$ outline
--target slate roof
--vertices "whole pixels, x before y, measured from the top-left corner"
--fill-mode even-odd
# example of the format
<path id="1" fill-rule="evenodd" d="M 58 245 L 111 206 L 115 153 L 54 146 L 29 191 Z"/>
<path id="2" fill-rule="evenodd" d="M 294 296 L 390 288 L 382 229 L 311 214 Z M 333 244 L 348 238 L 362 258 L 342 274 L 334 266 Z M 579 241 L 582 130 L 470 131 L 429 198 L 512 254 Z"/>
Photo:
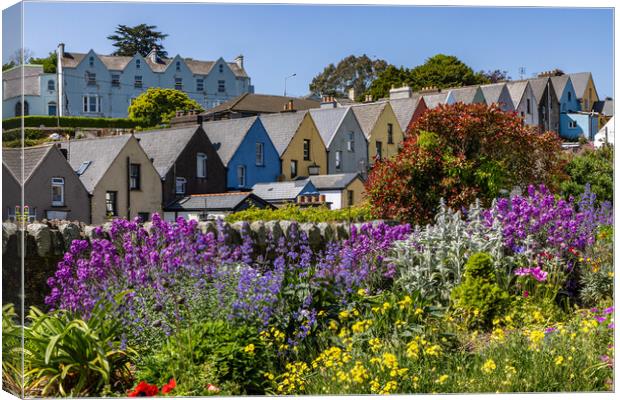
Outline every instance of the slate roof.
<path id="1" fill-rule="evenodd" d="M 260 119 L 280 157 L 285 152 L 290 142 L 296 133 L 305 116 L 308 111 L 299 111 L 293 112 L 261 115 Z"/>
<path id="2" fill-rule="evenodd" d="M 595 102 L 593 106 L 593 111 L 608 116 L 613 116 L 614 114 L 614 100 L 609 98 L 607 98 L 607 99 Z"/>
<path id="3" fill-rule="evenodd" d="M 101 55 L 97 54 L 97 56 L 109 70 L 123 70 L 134 57 L 124 56 Z M 205 75 L 209 74 L 216 62 L 214 61 L 202 61 L 189 58 L 182 58 L 192 73 L 200 75 Z M 61 62 L 64 68 L 75 68 L 88 53 L 65 52 Z M 174 58 L 159 59 L 155 64 L 150 58 L 145 57 L 145 61 L 149 65 L 153 72 L 163 72 L 174 60 Z M 238 66 L 236 62 L 226 62 L 237 77 L 248 77 L 246 71 Z"/>
<path id="4" fill-rule="evenodd" d="M 249 197 L 252 197 L 260 202 L 267 202 L 250 192 L 227 192 L 225 193 L 201 194 L 192 195 L 176 200 L 166 207 L 166 210 L 196 210 L 229 211 L 233 210 Z"/>
<path id="5" fill-rule="evenodd" d="M 218 113 L 230 111 L 237 112 L 250 112 L 258 114 L 267 113 L 277 113 L 284 110 L 285 105 L 291 100 L 293 100 L 294 109 L 299 110 L 303 110 L 320 107 L 320 102 L 312 100 L 290 97 L 249 93 L 245 93 L 215 107 L 203 113 L 202 115 L 212 115 Z"/>
<path id="6" fill-rule="evenodd" d="M 227 120 L 204 122 L 202 125 L 203 129 L 216 150 L 223 163 L 226 168 L 248 132 L 258 117 L 249 117 L 247 118 L 240 118 Z"/>
<path id="7" fill-rule="evenodd" d="M 422 98 L 423 97 L 428 108 L 431 109 L 436 107 L 440 105 L 441 104 L 445 104 L 449 95 L 450 91 L 446 91 L 446 92 L 423 94 Z"/>
<path id="8" fill-rule="evenodd" d="M 520 103 L 522 99 L 525 94 L 528 84 L 528 80 L 524 80 L 520 81 L 514 81 L 506 82 L 507 87 L 512 101 L 516 109 Z"/>
<path id="9" fill-rule="evenodd" d="M 419 103 L 421 96 L 419 95 L 414 95 L 410 98 L 406 98 L 400 99 L 389 100 L 390 104 L 403 131 L 406 131 L 407 128 Z"/>
<path id="10" fill-rule="evenodd" d="M 558 102 L 561 98 L 569 79 L 569 75 L 563 75 L 559 76 L 552 76 L 550 79 L 558 100 Z"/>
<path id="11" fill-rule="evenodd" d="M 537 103 L 540 104 L 549 80 L 549 77 L 544 77 L 540 78 L 534 78 L 528 80 L 533 92 Z"/>
<path id="12" fill-rule="evenodd" d="M 584 94 L 589 80 L 592 76 L 590 72 L 582 72 L 578 73 L 574 73 L 568 74 L 570 78 L 577 95 L 577 98 L 580 99 L 582 98 Z"/>
<path id="13" fill-rule="evenodd" d="M 337 108 L 315 109 L 311 109 L 309 112 L 327 148 L 328 147 L 342 123 L 348 112 L 351 112 L 350 107 L 335 107 Z"/>
<path id="14" fill-rule="evenodd" d="M 492 84 L 482 85 L 480 87 L 484 95 L 487 104 L 498 103 L 500 99 L 501 93 L 506 85 L 505 81 L 500 83 L 496 83 Z"/>
<path id="15" fill-rule="evenodd" d="M 442 90 L 446 92 L 451 91 L 456 103 L 459 102 L 466 104 L 472 104 L 477 93 L 480 87 L 476 85 L 477 86 L 456 87 Z"/>
<path id="16" fill-rule="evenodd" d="M 370 138 L 370 134 L 376 123 L 380 115 L 383 111 L 388 103 L 386 102 L 375 102 L 373 103 L 369 103 L 351 106 L 353 112 L 359 123 L 366 138 Z"/>
<path id="17" fill-rule="evenodd" d="M 310 176 L 308 179 L 313 183 L 317 190 L 341 190 L 347 187 L 352 181 L 356 179 L 359 175 L 358 173 L 345 173 L 341 174 L 322 175 Z"/>
<path id="18" fill-rule="evenodd" d="M 139 141 L 141 146 L 147 154 L 148 158 L 153 159 L 153 164 L 162 179 L 164 178 L 179 156 L 196 133 L 198 127 L 192 126 L 190 127 L 166 129 L 162 130 L 147 131 L 135 134 L 135 136 Z"/>
<path id="19" fill-rule="evenodd" d="M 252 188 L 252 192 L 257 196 L 267 201 L 290 200 L 295 200 L 308 184 L 312 185 L 311 180 L 306 178 L 298 180 L 281 182 L 261 183 L 255 184 Z"/>
<path id="20" fill-rule="evenodd" d="M 90 164 L 83 173 L 79 176 L 87 191 L 92 194 L 97 185 L 121 151 L 132 137 L 132 135 L 120 135 L 116 136 L 112 136 L 88 139 L 83 139 L 67 141 L 61 143 L 61 147 L 68 150 L 68 162 L 76 172 L 84 162 L 90 161 Z"/>
<path id="21" fill-rule="evenodd" d="M 55 145 L 43 145 L 41 146 L 26 147 L 23 149 L 24 165 L 24 177 L 22 180 L 22 167 L 21 163 L 22 155 L 22 148 L 2 148 L 2 162 L 19 183 L 23 184 L 30 178 L 42 161 L 53 148 Z"/>
<path id="22" fill-rule="evenodd" d="M 39 65 L 25 65 L 23 66 L 18 66 L 2 72 L 2 79 L 4 84 L 3 91 L 3 100 L 22 95 L 22 81 L 23 83 L 23 94 L 25 95 L 40 96 L 40 77 L 43 72 L 43 66 Z"/>

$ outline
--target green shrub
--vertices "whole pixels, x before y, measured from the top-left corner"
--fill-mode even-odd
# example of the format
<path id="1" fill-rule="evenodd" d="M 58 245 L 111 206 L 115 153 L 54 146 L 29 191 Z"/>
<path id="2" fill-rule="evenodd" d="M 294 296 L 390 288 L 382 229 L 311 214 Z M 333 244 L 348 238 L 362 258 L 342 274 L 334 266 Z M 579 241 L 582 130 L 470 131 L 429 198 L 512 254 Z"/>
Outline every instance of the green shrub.
<path id="1" fill-rule="evenodd" d="M 584 305 L 593 305 L 601 302 L 605 300 L 613 298 L 614 270 L 613 248 L 614 244 L 613 239 L 613 227 L 609 226 L 600 229 L 594 245 L 586 251 L 584 259 L 584 264 L 581 270 L 580 281 L 581 290 L 580 293 L 580 298 Z"/>
<path id="2" fill-rule="evenodd" d="M 503 314 L 509 301 L 509 293 L 501 289 L 497 282 L 492 257 L 485 253 L 476 253 L 469 258 L 465 266 L 462 283 L 454 288 L 451 294 L 451 298 L 455 314 L 462 319 L 465 324 L 471 328 L 489 328 L 494 318 Z"/>
<path id="3" fill-rule="evenodd" d="M 586 149 L 578 154 L 573 156 L 566 167 L 566 172 L 570 178 L 561 183 L 561 189 L 565 196 L 572 195 L 577 200 L 584 191 L 586 185 L 590 184 L 590 189 L 596 196 L 597 201 L 613 201 L 614 178 L 613 173 L 614 154 L 613 147 L 609 146 L 605 146 L 599 149 Z"/>
<path id="4" fill-rule="evenodd" d="M 60 127 L 83 128 L 118 128 L 131 129 L 135 128 L 138 123 L 127 118 L 104 118 L 82 117 L 62 117 L 58 118 L 53 116 L 34 116 L 30 116 L 9 118 L 2 121 L 2 130 L 18 128 L 22 127 L 22 118 L 26 127 L 39 127 L 42 125 L 48 127 L 57 127 L 59 122 Z"/>
<path id="5" fill-rule="evenodd" d="M 308 222 L 317 223 L 321 222 L 344 221 L 360 222 L 372 220 L 369 206 L 365 204 L 352 207 L 335 210 L 331 210 L 324 206 L 316 207 L 301 208 L 295 204 L 291 204 L 274 210 L 268 209 L 259 209 L 253 207 L 249 209 L 228 215 L 225 220 L 231 223 L 241 221 L 251 222 L 256 221 L 283 220 L 293 220 L 301 223 Z"/>

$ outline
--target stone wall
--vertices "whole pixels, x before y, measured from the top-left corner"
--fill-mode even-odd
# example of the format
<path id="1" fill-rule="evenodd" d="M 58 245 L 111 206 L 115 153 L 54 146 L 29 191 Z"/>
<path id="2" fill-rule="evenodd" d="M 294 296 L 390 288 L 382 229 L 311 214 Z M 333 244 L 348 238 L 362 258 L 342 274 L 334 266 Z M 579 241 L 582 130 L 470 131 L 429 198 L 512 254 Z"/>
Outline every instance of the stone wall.
<path id="1" fill-rule="evenodd" d="M 3 304 L 9 303 L 20 304 L 19 294 L 21 285 L 21 267 L 23 254 L 24 270 L 25 305 L 27 310 L 30 305 L 42 306 L 44 298 L 48 291 L 46 281 L 56 270 L 57 265 L 73 241 L 77 239 L 92 240 L 96 226 L 85 225 L 81 223 L 64 221 L 45 221 L 41 223 L 30 223 L 25 231 L 19 230 L 15 224 L 6 221 L 2 226 L 3 290 Z M 307 234 L 310 246 L 314 250 L 320 250 L 330 241 L 348 239 L 351 225 L 361 227 L 361 223 L 354 224 L 339 222 L 332 223 L 299 223 L 299 229 Z M 283 236 L 289 237 L 294 221 L 257 221 L 249 224 L 250 233 L 257 251 L 262 252 L 266 247 L 270 235 L 276 240 Z M 244 222 L 230 223 L 223 222 L 223 229 L 226 239 L 226 243 L 232 245 L 241 244 L 241 235 Z M 217 223 L 213 221 L 202 221 L 197 224 L 204 233 L 210 232 L 217 233 Z M 112 224 L 108 223 L 102 226 L 105 233 Z M 150 223 L 145 223 L 145 229 L 150 229 Z M 376 224 L 383 221 L 372 221 Z"/>

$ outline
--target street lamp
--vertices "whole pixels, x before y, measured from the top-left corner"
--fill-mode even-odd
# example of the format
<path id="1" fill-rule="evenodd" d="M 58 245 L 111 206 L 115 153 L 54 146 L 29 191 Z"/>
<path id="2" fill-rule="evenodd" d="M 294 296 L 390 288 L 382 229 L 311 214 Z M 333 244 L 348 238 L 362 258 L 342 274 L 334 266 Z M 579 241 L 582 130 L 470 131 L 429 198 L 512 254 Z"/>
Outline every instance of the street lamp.
<path id="1" fill-rule="evenodd" d="M 295 77 L 296 75 L 296 73 L 293 73 L 292 75 L 285 77 L 284 82 L 284 96 L 286 96 L 286 85 L 287 79 L 292 78 L 290 77 Z"/>

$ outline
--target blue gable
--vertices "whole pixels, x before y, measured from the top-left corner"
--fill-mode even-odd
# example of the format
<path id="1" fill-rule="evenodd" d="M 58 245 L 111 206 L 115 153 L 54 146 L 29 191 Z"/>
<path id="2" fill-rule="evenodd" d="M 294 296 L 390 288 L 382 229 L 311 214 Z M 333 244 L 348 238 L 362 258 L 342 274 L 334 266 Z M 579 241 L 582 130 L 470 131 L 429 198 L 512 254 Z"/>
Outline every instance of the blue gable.
<path id="1" fill-rule="evenodd" d="M 281 162 L 277 151 L 270 139 L 268 134 L 258 117 L 250 128 L 228 164 L 227 181 L 227 186 L 231 189 L 250 188 L 257 183 L 276 182 L 281 172 Z M 258 165 L 257 149 L 257 143 L 263 143 L 263 161 L 262 165 Z M 239 183 L 239 167 L 245 167 L 245 185 L 241 186 Z"/>
<path id="2" fill-rule="evenodd" d="M 560 111 L 563 112 L 574 112 L 579 110 L 579 104 L 578 104 L 576 92 L 573 86 L 570 78 L 569 78 L 562 94 L 560 101 L 561 108 Z"/>
<path id="3" fill-rule="evenodd" d="M 300 195 L 317 195 L 320 193 L 319 192 L 316 188 L 312 182 L 309 179 L 307 183 L 299 194 Z"/>

